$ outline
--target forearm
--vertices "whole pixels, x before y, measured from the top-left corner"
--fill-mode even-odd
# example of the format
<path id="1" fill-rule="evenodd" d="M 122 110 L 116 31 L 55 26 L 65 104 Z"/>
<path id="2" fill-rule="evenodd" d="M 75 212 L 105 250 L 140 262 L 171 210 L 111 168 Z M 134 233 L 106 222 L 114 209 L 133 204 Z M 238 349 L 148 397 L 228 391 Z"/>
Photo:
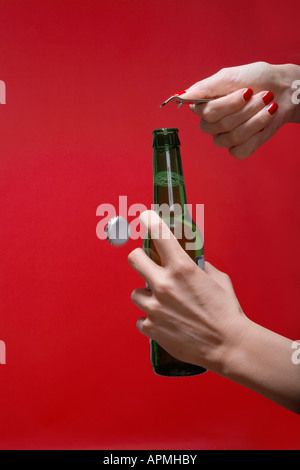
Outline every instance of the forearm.
<path id="1" fill-rule="evenodd" d="M 220 374 L 227 378 L 248 388 L 260 394 L 282 406 L 292 411 L 300 414 L 300 364 L 294 364 L 292 360 L 292 341 L 269 330 L 247 319 L 248 324 L 242 339 L 238 347 L 229 347 L 225 355 L 224 365 Z"/>
<path id="2" fill-rule="evenodd" d="M 162 264 L 158 265 L 141 249 L 135 249 L 128 257 L 130 265 L 142 276 L 149 286 L 150 290 L 144 288 L 134 290 L 131 297 L 133 301 L 148 316 L 138 319 L 137 326 L 139 331 L 155 341 L 172 356 L 187 363 L 197 364 L 242 385 L 295 412 L 300 414 L 300 364 L 293 363 L 293 342 L 254 323 L 245 316 L 237 299 L 229 276 L 222 272 L 206 261 L 204 270 L 199 269 L 194 262 L 183 249 L 164 221 L 153 211 L 146 211 L 140 215 L 140 220 L 153 239 Z"/>

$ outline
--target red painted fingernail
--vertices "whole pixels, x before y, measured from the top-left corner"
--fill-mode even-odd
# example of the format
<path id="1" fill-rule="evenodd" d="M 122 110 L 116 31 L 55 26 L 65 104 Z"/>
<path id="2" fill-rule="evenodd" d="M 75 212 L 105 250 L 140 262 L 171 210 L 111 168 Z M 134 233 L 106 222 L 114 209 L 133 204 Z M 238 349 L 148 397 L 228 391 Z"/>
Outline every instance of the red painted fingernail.
<path id="1" fill-rule="evenodd" d="M 250 88 L 249 88 L 243 93 L 243 97 L 245 101 L 249 101 L 251 97 L 253 94 L 253 90 Z"/>
<path id="2" fill-rule="evenodd" d="M 273 102 L 267 109 L 270 114 L 272 115 L 276 112 L 278 108 L 278 104 L 275 102 Z"/>
<path id="3" fill-rule="evenodd" d="M 262 99 L 264 102 L 266 106 L 268 104 L 271 103 L 274 98 L 274 94 L 272 92 L 268 91 L 265 95 L 263 95 Z"/>
<path id="4" fill-rule="evenodd" d="M 183 90 L 183 91 L 176 93 L 175 93 L 171 96 L 178 96 L 183 94 L 186 93 L 186 90 Z"/>

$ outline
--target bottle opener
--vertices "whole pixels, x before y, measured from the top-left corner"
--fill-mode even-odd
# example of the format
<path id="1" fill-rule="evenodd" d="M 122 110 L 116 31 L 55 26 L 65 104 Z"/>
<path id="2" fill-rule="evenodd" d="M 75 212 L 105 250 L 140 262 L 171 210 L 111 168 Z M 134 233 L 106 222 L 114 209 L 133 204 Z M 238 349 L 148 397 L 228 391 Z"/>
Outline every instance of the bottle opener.
<path id="1" fill-rule="evenodd" d="M 215 98 L 205 99 L 188 99 L 179 97 L 179 96 L 174 95 L 172 96 L 161 104 L 160 107 L 162 107 L 169 103 L 169 102 L 174 101 L 178 103 L 178 108 L 182 106 L 182 104 L 199 104 L 208 102 L 214 99 Z"/>

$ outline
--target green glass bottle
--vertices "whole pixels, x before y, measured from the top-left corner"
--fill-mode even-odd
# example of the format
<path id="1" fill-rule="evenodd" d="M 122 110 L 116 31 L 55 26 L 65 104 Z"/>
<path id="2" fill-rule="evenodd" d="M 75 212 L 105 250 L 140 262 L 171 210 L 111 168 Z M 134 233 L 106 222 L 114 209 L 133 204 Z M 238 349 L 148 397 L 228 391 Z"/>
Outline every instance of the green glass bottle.
<path id="1" fill-rule="evenodd" d="M 162 128 L 153 131 L 153 158 L 154 208 L 168 225 L 176 237 L 182 247 L 197 264 L 200 268 L 204 269 L 203 239 L 200 232 L 189 213 L 187 205 L 180 150 L 180 143 L 178 135 L 178 129 L 174 128 Z M 159 375 L 173 377 L 197 375 L 207 371 L 203 367 L 183 362 L 178 360 L 165 351 L 156 341 L 150 339 L 150 351 L 152 370 Z M 148 256 L 154 260 L 159 264 L 160 260 L 150 235 L 146 234 L 144 241 L 144 249 Z"/>

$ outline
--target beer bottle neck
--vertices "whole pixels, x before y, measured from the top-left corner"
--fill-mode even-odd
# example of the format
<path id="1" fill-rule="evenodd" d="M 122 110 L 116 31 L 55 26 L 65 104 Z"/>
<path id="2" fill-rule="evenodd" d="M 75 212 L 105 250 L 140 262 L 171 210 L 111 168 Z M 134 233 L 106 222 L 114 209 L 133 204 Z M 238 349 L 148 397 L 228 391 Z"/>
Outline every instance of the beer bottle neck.
<path id="1" fill-rule="evenodd" d="M 153 154 L 154 182 L 154 204 L 160 205 L 162 204 L 166 204 L 170 207 L 170 211 L 176 211 L 176 204 L 184 214 L 185 205 L 187 204 L 182 166 L 180 150 L 180 144 L 177 133 L 177 129 L 161 129 L 153 132 L 154 136 L 153 145 L 154 149 Z M 161 131 L 165 131 L 165 133 L 162 137 L 161 134 L 157 136 L 155 133 Z"/>

